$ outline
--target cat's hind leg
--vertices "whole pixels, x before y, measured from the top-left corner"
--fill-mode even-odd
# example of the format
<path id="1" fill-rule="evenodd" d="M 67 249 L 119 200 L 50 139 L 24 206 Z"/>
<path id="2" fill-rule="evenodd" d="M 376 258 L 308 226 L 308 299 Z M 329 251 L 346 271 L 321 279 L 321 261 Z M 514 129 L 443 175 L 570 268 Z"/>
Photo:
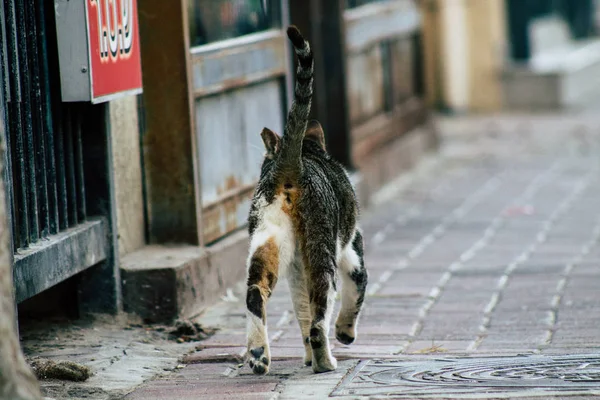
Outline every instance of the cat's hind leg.
<path id="1" fill-rule="evenodd" d="M 335 241 L 327 240 L 335 235 L 312 234 L 308 232 L 306 243 L 303 249 L 306 268 L 312 319 L 309 335 L 309 339 L 312 352 L 312 368 L 315 373 L 331 371 L 337 369 L 337 362 L 331 353 L 328 337 L 335 298 L 335 288 L 336 266 L 335 262 L 336 250 Z"/>
<path id="2" fill-rule="evenodd" d="M 342 305 L 336 321 L 336 339 L 343 344 L 348 345 L 354 342 L 357 334 L 356 332 L 359 314 L 364 301 L 365 294 L 368 278 L 368 274 L 364 264 L 363 236 L 357 229 L 353 240 L 344 250 L 339 266 L 339 271 L 342 283 Z"/>
<path id="3" fill-rule="evenodd" d="M 246 306 L 247 304 L 247 355 L 249 364 L 255 374 L 262 375 L 269 371 L 271 360 L 268 340 L 266 306 L 278 279 L 280 268 L 286 268 L 291 261 L 293 254 L 293 248 L 287 235 L 282 235 L 280 230 L 265 230 L 254 234 L 251 240 L 250 253 L 248 260 Z"/>
<path id="4" fill-rule="evenodd" d="M 305 268 L 300 255 L 298 255 L 292 263 L 288 272 L 288 280 L 295 314 L 299 324 L 305 349 L 304 364 L 308 366 L 312 364 L 312 349 L 310 343 L 310 331 L 312 320 L 312 315 L 311 311 L 308 284 Z"/>

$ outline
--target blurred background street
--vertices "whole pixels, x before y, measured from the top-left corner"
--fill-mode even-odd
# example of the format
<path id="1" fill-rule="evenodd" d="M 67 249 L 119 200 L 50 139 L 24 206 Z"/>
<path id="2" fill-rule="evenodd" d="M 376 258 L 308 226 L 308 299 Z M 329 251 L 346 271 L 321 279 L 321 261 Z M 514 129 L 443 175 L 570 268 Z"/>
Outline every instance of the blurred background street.
<path id="1" fill-rule="evenodd" d="M 444 144 L 440 153 L 388 188 L 363 218 L 371 281 L 356 343 L 346 347 L 332 339 L 334 355 L 340 360 L 340 371 L 315 377 L 310 368 L 302 367 L 303 346 L 285 283 L 281 283 L 269 305 L 270 332 L 274 362 L 269 377 L 255 378 L 247 366 L 237 365 L 245 350 L 244 287 L 198 320 L 204 325 L 221 327 L 219 333 L 199 345 L 200 350 L 184 358 L 184 369 L 135 390 L 127 399 L 211 399 L 301 399 L 333 397 L 351 398 L 379 396 L 394 398 L 428 398 L 435 395 L 447 398 L 469 394 L 474 398 L 522 397 L 561 398 L 570 394 L 582 398 L 595 398 L 600 392 L 597 379 L 600 345 L 597 322 L 600 318 L 597 284 L 600 279 L 600 174 L 600 135 L 594 132 L 596 123 L 569 116 L 463 118 L 439 121 Z M 388 371 L 398 369 L 384 376 L 374 376 L 374 372 Z M 388 364 L 378 368 L 372 358 Z M 555 360 L 551 357 L 567 355 L 572 358 Z M 466 365 L 456 364 L 468 356 Z M 437 366 L 431 360 L 446 360 Z M 452 378 L 441 376 L 457 372 Z"/>

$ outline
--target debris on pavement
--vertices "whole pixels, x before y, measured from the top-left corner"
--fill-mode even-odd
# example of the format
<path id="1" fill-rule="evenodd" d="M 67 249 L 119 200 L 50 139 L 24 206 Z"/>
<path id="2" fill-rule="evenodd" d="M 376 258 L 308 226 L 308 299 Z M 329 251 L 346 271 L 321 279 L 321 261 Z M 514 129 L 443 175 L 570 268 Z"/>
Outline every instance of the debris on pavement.
<path id="1" fill-rule="evenodd" d="M 54 379 L 81 382 L 86 381 L 91 375 L 91 371 L 89 367 L 72 361 L 57 361 L 41 358 L 32 359 L 31 365 L 38 379 Z"/>
<path id="2" fill-rule="evenodd" d="M 188 320 L 178 320 L 175 324 L 175 330 L 169 332 L 170 337 L 180 343 L 187 342 L 197 341 L 201 341 L 206 339 L 212 336 L 216 333 L 217 329 L 202 327 L 199 323 Z"/>

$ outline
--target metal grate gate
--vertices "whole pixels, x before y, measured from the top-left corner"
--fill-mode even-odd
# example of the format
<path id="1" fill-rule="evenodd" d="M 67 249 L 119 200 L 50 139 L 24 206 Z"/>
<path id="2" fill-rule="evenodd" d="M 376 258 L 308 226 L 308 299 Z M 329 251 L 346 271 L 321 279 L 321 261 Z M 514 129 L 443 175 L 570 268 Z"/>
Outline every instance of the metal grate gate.
<path id="1" fill-rule="evenodd" d="M 62 103 L 54 4 L 52 0 L 0 0 L 0 39 L 1 97 L 0 117 L 7 147 L 5 183 L 10 212 L 14 253 L 13 271 L 17 301 L 21 302 L 93 266 L 98 266 L 78 279 L 79 301 L 91 310 L 116 310 L 119 304 L 118 267 L 114 261 L 115 241 L 111 171 L 110 138 L 106 124 L 107 106 L 87 103 Z"/>
<path id="2" fill-rule="evenodd" d="M 4 94 L 6 99 L 7 143 L 10 155 L 8 179 L 12 179 L 9 188 L 12 204 L 12 223 L 14 247 L 16 251 L 84 221 L 86 216 L 82 147 L 82 115 L 87 105 L 61 102 L 56 44 L 55 39 L 55 29 L 52 3 L 41 0 L 3 0 L 2 55 L 4 70 Z"/>

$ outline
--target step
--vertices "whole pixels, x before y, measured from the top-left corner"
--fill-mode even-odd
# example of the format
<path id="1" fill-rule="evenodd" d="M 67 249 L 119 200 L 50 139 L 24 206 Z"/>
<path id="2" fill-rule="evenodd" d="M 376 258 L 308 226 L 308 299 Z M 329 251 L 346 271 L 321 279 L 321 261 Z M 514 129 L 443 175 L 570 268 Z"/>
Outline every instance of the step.
<path id="1" fill-rule="evenodd" d="M 245 277 L 245 264 L 248 248 L 248 234 L 243 230 L 227 237 L 215 244 L 205 248 L 183 245 L 173 246 L 151 245 L 125 256 L 121 261 L 121 273 L 124 308 L 126 312 L 137 314 L 147 323 L 170 323 L 180 318 L 192 318 L 198 315 L 207 307 L 213 304 L 226 294 L 226 290 Z"/>
<path id="2" fill-rule="evenodd" d="M 600 95 L 600 40 L 594 39 L 569 44 L 538 53 L 526 64 L 516 64 L 505 67 L 502 76 L 505 104 L 508 109 L 519 110 L 552 110 L 576 108 L 582 108 L 590 99 Z"/>

